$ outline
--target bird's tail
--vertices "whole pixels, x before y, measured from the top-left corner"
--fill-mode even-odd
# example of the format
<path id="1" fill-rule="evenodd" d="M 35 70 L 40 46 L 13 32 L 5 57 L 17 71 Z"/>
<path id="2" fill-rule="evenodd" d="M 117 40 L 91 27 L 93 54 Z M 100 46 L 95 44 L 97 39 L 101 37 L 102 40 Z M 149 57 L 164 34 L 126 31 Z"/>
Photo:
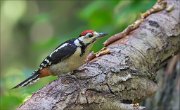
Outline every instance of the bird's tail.
<path id="1" fill-rule="evenodd" d="M 40 75 L 38 71 L 34 71 L 32 75 L 28 78 L 19 84 L 12 88 L 13 89 L 21 87 L 24 87 L 30 85 L 34 83 L 39 79 L 39 75 Z"/>

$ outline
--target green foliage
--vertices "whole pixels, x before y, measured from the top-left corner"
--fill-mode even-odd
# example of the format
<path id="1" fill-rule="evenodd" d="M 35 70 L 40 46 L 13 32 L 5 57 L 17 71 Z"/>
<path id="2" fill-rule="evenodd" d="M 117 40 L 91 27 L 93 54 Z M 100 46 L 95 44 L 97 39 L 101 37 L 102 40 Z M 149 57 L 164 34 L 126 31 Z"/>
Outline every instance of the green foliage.
<path id="1" fill-rule="evenodd" d="M 1 110 L 11 110 L 15 109 L 15 108 L 18 104 L 22 103 L 22 101 L 24 97 L 22 97 L 22 94 L 11 93 L 7 93 L 5 94 L 1 97 L 2 99 L 1 106 L 0 104 Z"/>
<path id="2" fill-rule="evenodd" d="M 13 7 L 9 9 L 5 0 L 1 3 L 2 15 L 1 13 L 2 22 L 1 26 L 5 30 L 3 34 L 1 34 L 2 39 L 1 41 L 2 45 L 1 70 L 2 75 L 1 80 L 1 99 L 0 108 L 3 110 L 10 110 L 14 109 L 18 106 L 25 100 L 34 92 L 41 88 L 48 83 L 57 78 L 55 77 L 50 77 L 44 78 L 34 85 L 28 87 L 12 90 L 9 89 L 14 86 L 29 76 L 32 71 L 36 68 L 46 55 L 50 53 L 55 47 L 66 40 L 77 36 L 83 30 L 87 29 L 91 29 L 95 30 L 99 32 L 106 32 L 110 35 L 98 41 L 95 45 L 92 50 L 97 51 L 103 47 L 102 43 L 110 36 L 118 32 L 120 32 L 138 18 L 139 18 L 140 14 L 144 12 L 148 9 L 152 7 L 156 0 L 105 0 L 83 1 L 72 1 L 32 1 L 24 2 L 18 1 L 18 3 L 22 8 L 19 9 L 21 12 L 15 20 L 7 17 L 12 13 L 9 14 L 7 9 L 4 13 L 2 7 L 4 7 L 12 12 L 16 9 L 11 10 Z M 12 6 L 11 2 L 8 1 L 9 6 Z M 14 13 L 18 13 L 17 11 Z"/>

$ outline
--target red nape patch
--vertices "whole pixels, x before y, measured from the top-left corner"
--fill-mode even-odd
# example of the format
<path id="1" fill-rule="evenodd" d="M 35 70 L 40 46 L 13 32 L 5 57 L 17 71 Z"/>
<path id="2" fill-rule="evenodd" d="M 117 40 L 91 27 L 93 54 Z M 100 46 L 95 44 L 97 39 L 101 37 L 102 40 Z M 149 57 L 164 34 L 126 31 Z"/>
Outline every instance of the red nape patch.
<path id="1" fill-rule="evenodd" d="M 93 30 L 86 30 L 84 31 L 79 35 L 83 36 L 87 34 L 88 33 L 93 33 L 95 31 Z"/>

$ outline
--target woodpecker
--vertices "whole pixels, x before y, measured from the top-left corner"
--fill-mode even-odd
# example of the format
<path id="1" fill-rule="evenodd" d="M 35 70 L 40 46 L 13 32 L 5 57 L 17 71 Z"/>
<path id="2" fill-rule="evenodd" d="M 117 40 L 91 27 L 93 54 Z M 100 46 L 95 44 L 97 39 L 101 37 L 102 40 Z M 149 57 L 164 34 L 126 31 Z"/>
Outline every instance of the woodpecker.
<path id="1" fill-rule="evenodd" d="M 104 33 L 99 33 L 95 31 L 91 30 L 85 30 L 80 34 L 78 38 L 74 38 L 67 41 L 61 44 L 51 53 L 45 58 L 39 66 L 39 68 L 33 72 L 31 76 L 13 88 L 13 89 L 15 88 L 27 86 L 32 84 L 42 77 L 45 77 L 51 75 L 58 75 L 67 73 L 72 71 L 76 69 L 84 63 L 85 63 L 86 58 L 90 52 L 91 47 L 92 47 L 96 40 L 108 34 Z"/>

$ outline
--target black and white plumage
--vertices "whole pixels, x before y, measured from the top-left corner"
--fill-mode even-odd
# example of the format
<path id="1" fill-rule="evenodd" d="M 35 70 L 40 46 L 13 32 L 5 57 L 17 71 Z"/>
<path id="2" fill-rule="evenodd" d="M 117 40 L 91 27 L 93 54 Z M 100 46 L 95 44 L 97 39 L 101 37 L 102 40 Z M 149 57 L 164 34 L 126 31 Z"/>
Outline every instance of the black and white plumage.
<path id="1" fill-rule="evenodd" d="M 104 33 L 98 33 L 92 30 L 85 30 L 87 31 L 83 31 L 78 38 L 75 38 L 67 41 L 58 46 L 54 51 L 43 60 L 38 69 L 33 72 L 32 76 L 31 76 L 13 88 L 23 87 L 31 84 L 38 80 L 40 78 L 51 75 L 57 75 L 62 74 L 73 71 L 83 64 L 86 58 L 89 53 L 92 46 L 97 39 L 101 37 L 107 35 Z"/>
<path id="2" fill-rule="evenodd" d="M 71 39 L 73 40 L 69 40 L 64 43 L 56 48 L 50 55 L 46 57 L 40 65 L 40 69 L 43 68 L 44 68 L 57 63 L 66 58 L 72 55 L 76 50 L 77 46 L 73 43 L 75 39 Z"/>

